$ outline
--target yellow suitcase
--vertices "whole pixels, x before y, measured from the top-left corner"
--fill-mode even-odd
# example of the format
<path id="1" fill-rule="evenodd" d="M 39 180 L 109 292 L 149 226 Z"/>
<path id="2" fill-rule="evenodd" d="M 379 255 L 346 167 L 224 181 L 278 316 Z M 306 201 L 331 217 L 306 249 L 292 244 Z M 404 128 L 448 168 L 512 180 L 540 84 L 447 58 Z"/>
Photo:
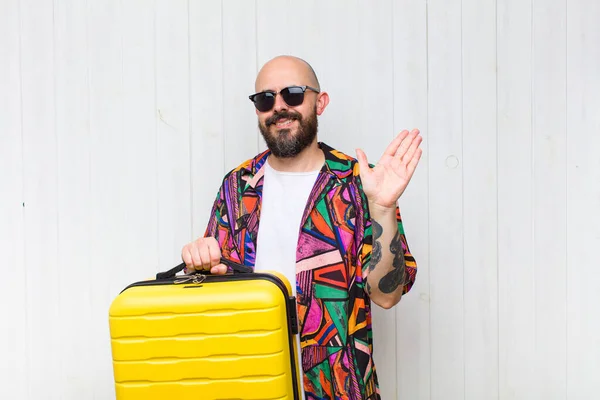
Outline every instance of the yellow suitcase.
<path id="1" fill-rule="evenodd" d="M 252 269 L 224 260 L 235 272 L 224 276 L 202 275 L 175 275 L 184 268 L 184 263 L 164 273 L 157 274 L 156 279 L 133 283 L 123 290 L 114 300 L 110 307 L 109 316 L 114 377 L 117 400 L 220 399 L 300 399 L 300 390 L 295 337 L 297 330 L 296 305 L 289 283 L 284 276 L 276 273 L 249 273 Z"/>

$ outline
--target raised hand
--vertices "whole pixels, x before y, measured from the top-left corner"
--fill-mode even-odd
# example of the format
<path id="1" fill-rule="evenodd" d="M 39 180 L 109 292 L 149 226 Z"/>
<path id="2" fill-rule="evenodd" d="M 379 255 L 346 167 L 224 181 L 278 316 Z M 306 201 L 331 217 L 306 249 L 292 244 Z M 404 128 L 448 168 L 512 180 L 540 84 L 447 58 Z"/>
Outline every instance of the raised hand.
<path id="1" fill-rule="evenodd" d="M 359 149 L 355 150 L 360 167 L 360 174 L 363 185 L 363 189 L 371 205 L 376 205 L 383 208 L 395 208 L 397 201 L 404 192 L 413 175 L 422 154 L 422 150 L 419 146 L 422 141 L 419 130 L 415 129 L 410 132 L 404 130 L 391 142 L 378 162 L 372 169 L 369 165 L 365 153 Z"/>

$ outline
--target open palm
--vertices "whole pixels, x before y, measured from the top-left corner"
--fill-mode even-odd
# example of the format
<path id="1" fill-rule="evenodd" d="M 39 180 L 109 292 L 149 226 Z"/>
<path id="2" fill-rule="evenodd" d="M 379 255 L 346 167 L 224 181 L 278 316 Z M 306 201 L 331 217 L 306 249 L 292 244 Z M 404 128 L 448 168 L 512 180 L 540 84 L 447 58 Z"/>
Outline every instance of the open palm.
<path id="1" fill-rule="evenodd" d="M 357 149 L 357 157 L 360 167 L 360 174 L 364 191 L 370 203 L 385 208 L 395 207 L 398 200 L 405 190 L 413 175 L 422 153 L 422 149 L 418 147 L 423 139 L 416 128 L 411 132 L 404 130 L 390 143 L 379 161 L 372 169 L 369 165 L 365 153 L 361 150 Z"/>

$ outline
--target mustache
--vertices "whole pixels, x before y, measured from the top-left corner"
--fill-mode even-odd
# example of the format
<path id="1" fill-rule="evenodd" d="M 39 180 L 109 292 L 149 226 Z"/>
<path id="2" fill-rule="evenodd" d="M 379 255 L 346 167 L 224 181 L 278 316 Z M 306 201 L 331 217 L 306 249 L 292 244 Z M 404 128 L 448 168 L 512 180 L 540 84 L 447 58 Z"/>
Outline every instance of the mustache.
<path id="1" fill-rule="evenodd" d="M 298 113 L 291 112 L 287 111 L 283 111 L 276 113 L 267 119 L 265 122 L 266 127 L 268 127 L 273 124 L 274 124 L 280 119 L 299 120 L 299 122 L 302 118 L 302 116 Z"/>

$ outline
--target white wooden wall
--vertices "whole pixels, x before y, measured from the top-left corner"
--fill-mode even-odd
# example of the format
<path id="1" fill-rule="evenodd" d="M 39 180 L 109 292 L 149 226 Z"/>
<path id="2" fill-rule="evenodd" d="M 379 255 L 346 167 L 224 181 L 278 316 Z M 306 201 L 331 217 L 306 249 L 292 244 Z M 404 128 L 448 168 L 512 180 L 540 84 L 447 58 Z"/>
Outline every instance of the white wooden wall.
<path id="1" fill-rule="evenodd" d="M 600 145 L 600 0 L 417 0 L 339 1 L 223 0 L 0 0 L 0 399 L 114 399 L 107 318 L 109 304 L 125 285 L 176 265 L 182 245 L 203 233 L 211 204 L 223 173 L 264 148 L 248 98 L 258 69 L 268 59 L 282 53 L 298 55 L 312 63 L 332 100 L 320 123 L 320 139 L 351 154 L 360 146 L 374 162 L 399 129 L 418 127 L 423 131 L 425 155 L 401 204 L 409 243 L 420 266 L 415 287 L 393 311 L 375 310 L 375 353 L 384 399 L 600 399 Z"/>

